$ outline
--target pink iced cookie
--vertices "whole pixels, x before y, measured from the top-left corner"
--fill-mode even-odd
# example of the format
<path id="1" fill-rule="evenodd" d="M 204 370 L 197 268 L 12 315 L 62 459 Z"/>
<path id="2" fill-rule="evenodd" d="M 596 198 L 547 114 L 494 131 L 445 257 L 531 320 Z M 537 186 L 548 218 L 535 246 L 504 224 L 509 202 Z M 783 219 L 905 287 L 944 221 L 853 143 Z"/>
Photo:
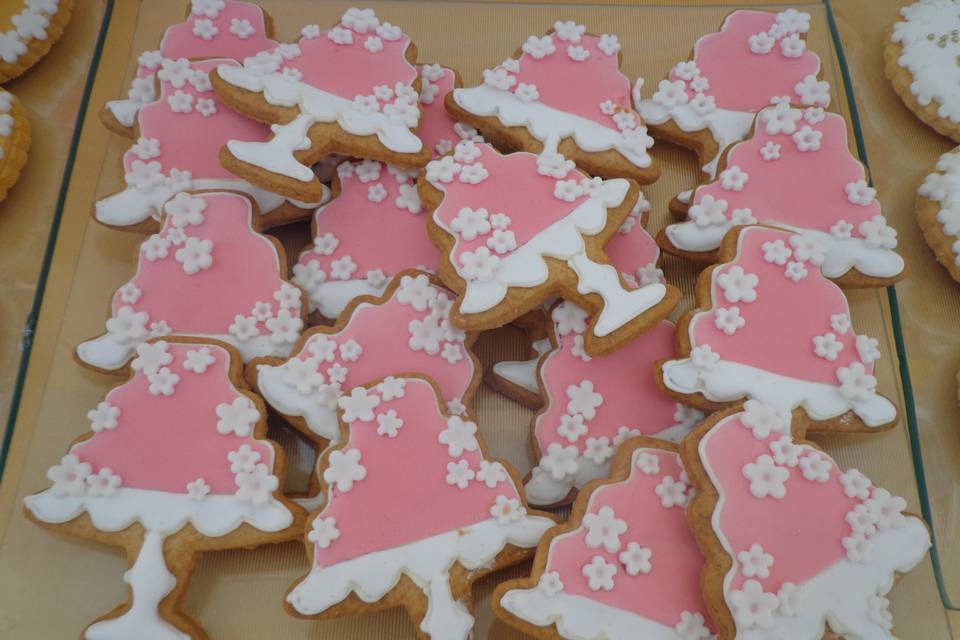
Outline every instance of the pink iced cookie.
<path id="1" fill-rule="evenodd" d="M 417 133 L 424 145 L 430 149 L 435 156 L 441 156 L 453 150 L 454 145 L 461 140 L 470 140 L 481 142 L 482 138 L 474 127 L 456 121 L 446 110 L 444 104 L 447 95 L 460 84 L 458 75 L 451 69 L 435 64 L 419 65 L 421 85 L 419 97 L 422 114 L 422 121 Z"/>
<path id="2" fill-rule="evenodd" d="M 426 375 L 437 381 L 448 411 L 454 414 L 465 413 L 479 382 L 480 366 L 468 347 L 476 338 L 453 327 L 449 322 L 451 300 L 448 292 L 432 283 L 427 275 L 413 270 L 397 274 L 380 298 L 358 300 L 342 314 L 335 327 L 316 327 L 307 333 L 292 358 L 284 362 L 278 359 L 252 362 L 251 368 L 258 390 L 268 403 L 312 439 L 321 439 L 336 444 L 339 432 L 336 414 L 337 400 L 350 389 L 381 377 L 410 372 Z"/>
<path id="3" fill-rule="evenodd" d="M 653 143 L 631 103 L 630 80 L 619 70 L 621 45 L 616 35 L 605 34 L 600 37 L 585 33 L 586 28 L 573 22 L 556 21 L 553 31 L 542 37 L 530 36 L 522 46 L 519 59 L 509 58 L 496 67 L 483 72 L 484 83 L 479 86 L 455 90 L 447 100 L 447 107 L 454 116 L 485 131 L 489 137 L 513 148 L 547 154 L 564 153 L 592 175 L 632 177 L 642 183 L 652 182 L 660 173 L 648 152 Z"/>
<path id="4" fill-rule="evenodd" d="M 615 460 L 610 478 L 592 484 L 578 498 L 569 523 L 548 532 L 538 548 L 531 577 L 500 584 L 494 595 L 494 611 L 506 622 L 538 637 L 558 637 L 573 640 L 602 637 L 611 640 L 646 638 L 661 640 L 704 640 L 711 636 L 706 607 L 699 588 L 703 559 L 687 523 L 686 504 L 691 493 L 676 447 L 638 437 L 628 442 Z"/>
<path id="5" fill-rule="evenodd" d="M 109 129 L 132 136 L 139 108 L 156 100 L 156 79 L 158 72 L 161 79 L 183 59 L 194 60 L 209 58 L 230 58 L 238 61 L 259 51 L 276 46 L 276 42 L 269 38 L 265 12 L 256 4 L 231 0 L 193 0 L 189 5 L 189 13 L 185 21 L 169 26 L 161 39 L 159 49 L 144 52 L 138 59 L 138 66 L 126 99 L 108 101 L 101 116 Z"/>
<path id="6" fill-rule="evenodd" d="M 245 360 L 260 356 L 288 356 L 303 327 L 302 291 L 285 280 L 286 260 L 279 242 L 258 233 L 251 201 L 242 195 L 228 192 L 203 192 L 193 195 L 182 192 L 165 204 L 162 228 L 140 245 L 137 271 L 133 278 L 114 293 L 104 335 L 80 344 L 75 353 L 81 362 L 96 369 L 112 371 L 123 368 L 148 338 L 172 335 L 202 336 L 222 340 L 237 348 Z"/>
<path id="7" fill-rule="evenodd" d="M 108 393 L 102 403 L 87 413 L 91 431 L 70 447 L 69 452 L 46 473 L 53 486 L 24 500 L 27 514 L 34 521 L 81 537 L 94 538 L 124 547 L 134 564 L 124 578 L 131 590 L 128 608 L 107 614 L 87 628 L 83 637 L 91 639 L 138 638 L 184 639 L 206 637 L 198 623 L 177 609 L 186 592 L 181 588 L 174 607 L 160 605 L 179 583 L 189 579 L 198 547 L 197 533 L 209 540 L 206 546 L 224 549 L 292 539 L 301 526 L 302 515 L 280 495 L 284 462 L 277 447 L 265 438 L 266 416 L 262 401 L 242 388 L 242 366 L 235 351 L 223 343 L 177 338 L 145 342 L 132 364 L 132 378 Z M 142 538 L 129 526 L 137 524 L 143 528 Z"/>
<path id="8" fill-rule="evenodd" d="M 405 374 L 354 387 L 339 399 L 342 445 L 325 453 L 320 462 L 326 500 L 323 509 L 313 516 L 305 540 L 311 560 L 311 570 L 286 596 L 293 611 L 301 616 L 338 615 L 339 605 L 354 592 L 363 603 L 377 603 L 395 589 L 402 574 L 414 582 L 399 584 L 404 604 L 416 606 L 415 620 L 426 637 L 465 640 L 472 635 L 473 619 L 463 598 L 469 599 L 469 583 L 492 570 L 519 562 L 555 522 L 544 514 L 528 513 L 511 468 L 488 457 L 474 422 L 446 413 L 439 388 L 428 378 Z M 451 578 L 453 563 L 458 563 L 470 573 Z M 422 590 L 411 598 L 402 595 L 410 583 Z M 358 611 L 353 597 L 343 613 Z M 425 614 L 421 606 L 423 597 L 428 601 Z"/>
<path id="9" fill-rule="evenodd" d="M 726 238 L 720 250 L 721 264 L 703 273 L 697 284 L 697 309 L 680 320 L 681 359 L 664 362 L 661 372 L 662 384 L 668 391 L 707 411 L 746 397 L 767 402 L 786 412 L 802 407 L 815 430 L 872 430 L 893 427 L 897 418 L 897 408 L 877 391 L 873 365 L 880 357 L 877 340 L 856 333 L 852 327 L 848 302 L 840 287 L 824 277 L 817 265 L 823 255 L 819 245 L 800 234 L 754 225 Z"/>
<path id="10" fill-rule="evenodd" d="M 844 637 L 892 640 L 892 621 L 887 596 L 897 574 L 906 573 L 923 559 L 931 545 L 930 533 L 921 518 L 904 513 L 906 501 L 877 486 L 855 468 L 843 472 L 827 454 L 803 439 L 803 430 L 795 426 L 791 433 L 790 416 L 773 406 L 750 400 L 740 412 L 720 412 L 695 430 L 682 446 L 683 461 L 697 490 L 690 509 L 697 517 L 691 524 L 701 548 L 708 551 L 703 592 L 719 630 L 717 638 L 819 640 L 827 629 Z"/>
<path id="11" fill-rule="evenodd" d="M 290 200 L 260 188 L 228 172 L 219 162 L 220 149 L 227 140 L 238 137 L 249 140 L 265 140 L 269 135 L 269 128 L 227 108 L 213 92 L 208 73 L 219 66 L 238 66 L 237 62 L 220 59 L 212 59 L 193 63 L 181 58 L 159 71 L 161 90 L 160 99 L 141 108 L 136 116 L 140 138 L 123 156 L 126 187 L 122 190 L 95 203 L 95 216 L 98 221 L 109 226 L 130 227 L 146 230 L 155 230 L 162 206 L 168 199 L 183 191 L 205 189 L 229 189 L 245 193 L 255 200 L 266 227 L 307 217 L 313 205 Z M 324 188 L 317 203 L 326 200 L 330 192 Z"/>
<path id="12" fill-rule="evenodd" d="M 807 242 L 819 245 L 817 263 L 827 277 L 845 282 L 886 286 L 905 275 L 904 261 L 894 250 L 897 245 L 896 232 L 886 224 L 874 189 L 868 186 L 863 165 L 849 152 L 845 120 L 840 116 L 812 106 L 802 110 L 783 102 L 759 112 L 751 138 L 729 148 L 717 180 L 695 190 L 687 221 L 667 226 L 661 239 L 667 251 L 709 260 L 714 257 L 724 235 L 733 225 L 761 223 L 778 226 L 798 232 Z"/>
<path id="13" fill-rule="evenodd" d="M 720 31 L 701 37 L 694 45 L 692 60 L 678 63 L 648 100 L 641 100 L 642 79 L 634 87 L 634 102 L 654 136 L 673 131 L 671 139 L 688 138 L 691 145 L 703 145 L 701 161 L 704 174 L 709 178 L 714 178 L 721 153 L 730 145 L 748 136 L 756 113 L 781 96 L 786 96 L 788 102 L 825 107 L 830 103 L 830 88 L 827 82 L 818 80 L 820 61 L 818 56 L 807 48 L 802 36 L 810 30 L 810 15 L 791 8 L 778 13 L 752 10 L 735 10 L 726 17 Z"/>
<path id="14" fill-rule="evenodd" d="M 430 163 L 420 181 L 420 193 L 431 213 L 429 234 L 442 253 L 440 275 L 459 294 L 453 314 L 454 322 L 464 328 L 483 329 L 504 325 L 558 294 L 596 312 L 585 346 L 592 355 L 613 350 L 629 335 L 645 330 L 669 312 L 679 298 L 675 289 L 658 282 L 635 288 L 625 284 L 602 250 L 635 205 L 638 189 L 630 180 L 590 178 L 573 168 L 573 163 L 557 154 L 539 156 L 523 152 L 502 155 L 488 144 L 461 141 L 452 154 Z"/>
<path id="15" fill-rule="evenodd" d="M 657 244 L 644 228 L 644 222 L 650 207 L 649 203 L 641 192 L 637 202 L 630 214 L 604 249 L 612 264 L 620 271 L 621 278 L 630 286 L 637 287 L 659 282 L 664 283 L 663 271 L 657 267 L 660 254 Z M 519 361 L 499 361 L 489 368 L 486 374 L 495 390 L 515 399 L 533 409 L 538 409 L 542 404 L 536 371 L 540 357 L 553 348 L 550 339 L 541 335 L 545 332 L 552 332 L 552 322 L 550 327 L 531 331 L 529 327 L 524 327 L 529 338 L 530 348 L 535 355 L 532 359 Z"/>
<path id="16" fill-rule="evenodd" d="M 653 374 L 656 361 L 673 356 L 676 330 L 672 323 L 664 321 L 612 354 L 593 359 L 583 351 L 583 336 L 589 318 L 583 310 L 569 302 L 562 302 L 552 310 L 552 342 L 558 346 L 542 358 L 537 369 L 537 380 L 546 404 L 531 425 L 535 456 L 539 458 L 524 489 L 530 502 L 537 505 L 552 505 L 565 500 L 591 480 L 607 475 L 611 461 L 617 450 L 628 438 L 643 435 L 676 442 L 684 436 L 704 415 L 677 402 L 657 388 Z"/>
<path id="17" fill-rule="evenodd" d="M 323 31 L 316 24 L 303 27 L 301 40 L 262 51 L 244 60 L 243 67 L 221 66 L 213 79 L 220 97 L 235 109 L 275 121 L 272 138 L 267 142 L 229 141 L 223 159 L 232 170 L 266 186 L 301 198 L 304 193 L 315 195 L 320 186 L 309 166 L 329 153 L 376 159 L 408 168 L 422 167 L 432 154 L 416 134 L 421 118 L 418 90 L 421 86 L 412 41 L 399 27 L 379 20 L 372 9 L 350 8 L 335 27 Z"/>

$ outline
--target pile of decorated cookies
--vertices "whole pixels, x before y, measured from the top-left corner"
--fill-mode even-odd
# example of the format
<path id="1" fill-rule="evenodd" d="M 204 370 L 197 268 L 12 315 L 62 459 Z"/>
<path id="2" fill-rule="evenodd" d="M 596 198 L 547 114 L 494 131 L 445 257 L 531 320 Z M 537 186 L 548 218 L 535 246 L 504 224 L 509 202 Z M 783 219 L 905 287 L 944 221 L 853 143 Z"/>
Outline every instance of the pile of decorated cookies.
<path id="1" fill-rule="evenodd" d="M 123 159 L 124 183 L 94 206 L 99 223 L 146 234 L 129 281 L 113 293 L 104 333 L 76 347 L 81 364 L 127 378 L 87 414 L 91 427 L 47 473 L 51 487 L 25 499 L 27 517 L 49 528 L 119 546 L 128 552 L 130 599 L 88 626 L 86 639 L 204 638 L 204 630 L 181 607 L 199 552 L 281 542 L 302 539 L 311 568 L 285 594 L 251 593 L 257 607 L 284 606 L 292 616 L 327 618 L 404 605 L 424 637 L 464 640 L 473 634 L 471 583 L 487 573 L 534 558 L 528 577 L 499 584 L 492 607 L 506 623 L 539 638 L 759 639 L 892 638 L 888 594 L 897 576 L 922 561 L 931 543 L 926 525 L 898 498 L 806 441 L 807 432 L 877 432 L 897 425 L 897 407 L 875 391 L 879 341 L 857 333 L 842 287 L 881 287 L 903 278 L 906 268 L 862 166 L 850 152 L 845 120 L 828 110 L 835 97 L 805 39 L 811 21 L 802 11 L 736 11 L 649 91 L 620 72 L 620 40 L 571 21 L 557 21 L 483 72 L 483 84 L 464 88 L 455 70 L 419 61 L 412 38 L 368 9 L 349 9 L 335 26 L 305 25 L 297 43 L 271 40 L 270 19 L 253 3 L 194 0 L 185 21 L 168 28 L 157 51 L 143 53 L 127 97 L 105 105 L 104 122 L 132 142 Z M 488 454 L 473 403 L 480 381 L 538 411 L 530 430 L 532 472 L 525 477 Z M 638 187 L 658 178 L 654 137 L 694 148 L 703 166 L 704 184 L 669 203 L 677 218 L 654 239 L 644 230 L 649 204 Z M 284 451 L 266 437 L 267 412 L 314 443 L 319 454 L 308 494 L 284 493 Z M 471 349 L 481 332 L 510 324 L 525 333 L 531 359 L 481 367 Z M 696 308 L 670 323 L 680 296 L 658 267 L 660 249 L 707 265 L 696 285 Z M 312 219 L 312 240 L 287 273 L 287 256 L 267 228 Z"/>

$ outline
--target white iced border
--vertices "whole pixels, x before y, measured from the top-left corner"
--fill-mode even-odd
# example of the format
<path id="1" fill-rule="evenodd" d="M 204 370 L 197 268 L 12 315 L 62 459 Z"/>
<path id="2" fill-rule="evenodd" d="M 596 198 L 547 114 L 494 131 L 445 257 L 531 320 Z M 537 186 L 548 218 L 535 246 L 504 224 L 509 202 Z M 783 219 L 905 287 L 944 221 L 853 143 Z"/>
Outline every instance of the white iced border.
<path id="1" fill-rule="evenodd" d="M 511 383 L 532 393 L 539 395 L 540 391 L 537 381 L 537 371 L 540 360 L 547 353 L 553 351 L 553 347 L 549 338 L 544 338 L 533 342 L 531 346 L 537 355 L 533 358 L 528 360 L 502 361 L 494 363 L 492 370 L 495 375 Z"/>
<path id="2" fill-rule="evenodd" d="M 898 253 L 890 249 L 869 246 L 863 237 L 838 238 L 827 232 L 788 225 L 775 220 L 760 220 L 760 224 L 767 224 L 813 238 L 826 249 L 826 255 L 820 269 L 827 278 L 839 278 L 853 268 L 867 276 L 881 278 L 894 277 L 902 273 L 905 265 L 904 260 Z M 723 225 L 715 225 L 705 228 L 698 227 L 693 221 L 688 220 L 683 222 L 668 225 L 665 229 L 665 233 L 672 244 L 679 249 L 694 252 L 704 252 L 718 249 L 725 234 L 736 225 L 731 221 L 726 219 Z"/>
<path id="3" fill-rule="evenodd" d="M 43 522 L 58 524 L 67 522 L 86 512 L 97 529 L 108 532 L 120 531 L 137 521 L 147 530 L 169 536 L 190 522 L 203 536 L 216 537 L 226 535 L 245 523 L 265 532 L 277 532 L 289 527 L 294 518 L 286 507 L 272 496 L 268 502 L 262 505 L 241 501 L 235 495 L 210 494 L 199 500 L 191 499 L 187 493 L 177 494 L 160 491 L 120 487 L 113 496 L 56 496 L 52 488 L 25 498 L 23 502 L 33 515 Z"/>
<path id="4" fill-rule="evenodd" d="M 867 563 L 855 563 L 843 557 L 816 576 L 799 585 L 798 616 L 785 616 L 778 611 L 773 613 L 774 626 L 767 630 L 756 628 L 737 630 L 738 638 L 745 640 L 773 640 L 784 637 L 794 640 L 821 640 L 826 622 L 833 633 L 856 640 L 896 640 L 892 634 L 870 618 L 868 603 L 872 595 L 887 595 L 894 583 L 895 573 L 907 573 L 923 559 L 931 545 L 930 534 L 922 520 L 908 515 L 905 524 L 878 533 L 870 538 L 871 558 Z M 716 426 L 699 441 L 698 452 L 701 463 L 719 496 L 711 517 L 712 529 L 731 561 L 731 568 L 724 577 L 723 594 L 728 608 L 733 609 L 729 599 L 732 581 L 738 570 L 737 555 L 718 524 L 727 497 L 706 455 L 707 444 L 716 430 Z"/>
<path id="5" fill-rule="evenodd" d="M 556 152 L 561 139 L 572 136 L 577 147 L 587 152 L 600 152 L 614 149 L 632 164 L 640 168 L 649 168 L 652 164 L 651 156 L 646 152 L 638 154 L 626 148 L 623 143 L 623 135 L 619 130 L 607 127 L 589 119 L 553 108 L 539 101 L 525 102 L 509 91 L 497 89 L 487 85 L 480 85 L 475 87 L 454 89 L 452 93 L 454 101 L 465 111 L 481 117 L 497 117 L 501 124 L 508 127 L 519 126 L 525 127 L 529 133 L 544 144 L 544 152 Z"/>
<path id="6" fill-rule="evenodd" d="M 508 544 L 523 548 L 535 547 L 544 533 L 555 524 L 553 520 L 540 516 L 526 515 L 516 522 L 501 524 L 495 519 L 489 519 L 401 546 L 358 556 L 327 567 L 314 566 L 306 577 L 290 591 L 286 600 L 301 615 L 316 615 L 343 601 L 352 591 L 362 602 L 371 603 L 378 601 L 397 585 L 402 574 L 411 579 L 426 595 L 429 607 L 419 628 L 430 637 L 454 640 L 464 640 L 471 635 L 474 621 L 465 603 L 454 600 L 450 587 L 449 571 L 456 561 L 468 570 L 482 570 L 489 567 Z"/>
<path id="7" fill-rule="evenodd" d="M 163 204 L 179 192 L 164 183 L 149 189 L 129 187 L 95 202 L 95 217 L 101 223 L 113 226 L 131 226 L 149 219 L 160 220 Z M 238 191 L 247 195 L 255 201 L 261 215 L 267 215 L 287 202 L 303 210 L 305 216 L 310 210 L 330 200 L 330 190 L 323 184 L 321 201 L 314 204 L 284 197 L 255 186 L 245 180 L 237 179 L 208 179 L 200 178 L 191 180 L 190 190 L 223 190 Z"/>
<path id="8" fill-rule="evenodd" d="M 851 410 L 870 428 L 882 426 L 897 418 L 897 409 L 887 398 L 875 393 L 865 400 L 850 401 L 843 397 L 837 385 L 806 381 L 777 374 L 748 365 L 721 359 L 710 371 L 699 370 L 689 358 L 668 361 L 662 366 L 663 382 L 669 390 L 684 394 L 702 393 L 708 400 L 716 402 L 729 402 L 748 397 L 773 406 L 780 410 L 788 413 L 800 405 L 814 422 L 833 419 Z"/>

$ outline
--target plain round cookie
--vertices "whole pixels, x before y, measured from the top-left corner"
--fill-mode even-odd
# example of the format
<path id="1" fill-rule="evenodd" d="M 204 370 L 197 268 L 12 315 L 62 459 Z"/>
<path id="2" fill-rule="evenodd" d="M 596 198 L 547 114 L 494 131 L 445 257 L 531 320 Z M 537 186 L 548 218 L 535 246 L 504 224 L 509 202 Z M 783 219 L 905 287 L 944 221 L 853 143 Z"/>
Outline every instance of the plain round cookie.
<path id="1" fill-rule="evenodd" d="M 918 189 L 916 204 L 917 221 L 927 243 L 933 250 L 938 260 L 956 281 L 960 282 L 960 147 L 941 155 L 937 163 L 934 172 L 928 175 Z"/>
<path id="2" fill-rule="evenodd" d="M 900 10 L 901 19 L 888 30 L 884 52 L 885 72 L 895 91 L 911 111 L 925 123 L 941 134 L 960 142 L 960 6 L 949 0 L 922 0 Z"/>
<path id="3" fill-rule="evenodd" d="M 21 75 L 43 57 L 60 37 L 71 17 L 73 6 L 73 0 L 0 0 L 0 83 L 4 83 Z"/>

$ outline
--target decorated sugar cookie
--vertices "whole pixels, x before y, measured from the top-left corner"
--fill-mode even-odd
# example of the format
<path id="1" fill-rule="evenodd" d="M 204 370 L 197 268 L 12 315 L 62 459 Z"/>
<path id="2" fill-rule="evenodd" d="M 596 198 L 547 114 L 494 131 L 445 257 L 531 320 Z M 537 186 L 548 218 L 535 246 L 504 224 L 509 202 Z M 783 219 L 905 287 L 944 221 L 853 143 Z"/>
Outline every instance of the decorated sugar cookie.
<path id="1" fill-rule="evenodd" d="M 818 252 L 823 254 L 819 267 L 825 275 L 843 285 L 862 286 L 886 286 L 905 276 L 905 262 L 894 250 L 897 245 L 897 232 L 886 223 L 874 188 L 868 185 L 864 168 L 851 154 L 848 147 L 846 123 L 841 116 L 825 112 L 819 107 L 795 108 L 783 102 L 759 112 L 750 139 L 731 146 L 721 162 L 717 180 L 696 189 L 685 221 L 667 226 L 660 237 L 665 251 L 699 260 L 714 261 L 722 239 L 731 226 L 758 223 L 778 226 L 798 232 L 805 242 L 819 245 Z"/>
<path id="2" fill-rule="evenodd" d="M 307 217 L 314 206 L 328 198 L 329 191 L 324 187 L 314 204 L 287 199 L 256 186 L 224 169 L 219 162 L 220 146 L 234 136 L 250 140 L 265 139 L 270 135 L 267 127 L 229 109 L 213 93 L 208 74 L 219 66 L 238 66 L 235 61 L 212 59 L 192 63 L 183 58 L 173 65 L 159 71 L 161 98 L 139 109 L 137 117 L 139 137 L 123 156 L 125 188 L 96 202 L 94 212 L 96 219 L 105 225 L 149 232 L 157 230 L 162 205 L 170 198 L 183 191 L 203 189 L 228 189 L 243 192 L 255 199 L 265 228 Z"/>
<path id="3" fill-rule="evenodd" d="M 631 337 L 650 328 L 669 313 L 680 297 L 676 289 L 658 282 L 635 288 L 621 279 L 603 249 L 628 216 L 637 200 L 637 184 L 625 179 L 590 178 L 573 167 L 573 162 L 558 154 L 536 155 L 524 152 L 502 155 L 488 144 L 462 140 L 452 154 L 431 162 L 419 180 L 420 195 L 431 214 L 428 233 L 442 254 L 440 278 L 459 295 L 451 316 L 455 324 L 469 330 L 487 329 L 507 324 L 556 294 L 576 302 L 596 314 L 585 338 L 586 350 L 592 355 L 613 351 Z"/>
<path id="4" fill-rule="evenodd" d="M 254 3 L 231 0 L 193 0 L 187 4 L 188 15 L 184 21 L 170 26 L 165 31 L 157 50 L 146 51 L 139 56 L 136 73 L 125 98 L 107 102 L 100 115 L 105 126 L 113 132 L 134 138 L 137 113 L 141 107 L 156 100 L 157 75 L 163 76 L 176 75 L 184 60 L 193 61 L 209 58 L 227 58 L 239 61 L 262 50 L 274 47 L 277 43 L 271 39 L 272 22 L 261 8 Z"/>
<path id="5" fill-rule="evenodd" d="M 528 556 L 554 520 L 545 513 L 528 512 L 512 468 L 488 457 L 476 424 L 444 410 L 442 393 L 430 379 L 402 373 L 355 387 L 338 400 L 343 445 L 326 451 L 320 462 L 326 506 L 310 518 L 304 540 L 312 563 L 309 573 L 292 587 L 285 598 L 291 614 L 328 619 L 402 604 L 425 637 L 464 640 L 472 636 L 470 584 L 485 574 L 517 563 Z"/>
<path id="6" fill-rule="evenodd" d="M 665 79 L 660 81 L 648 100 L 641 99 L 642 80 L 634 88 L 634 101 L 652 135 L 694 149 L 698 155 L 706 179 L 714 179 L 721 154 L 728 146 L 747 137 L 753 124 L 754 116 L 773 101 L 785 97 L 788 102 L 808 106 L 827 107 L 830 102 L 830 87 L 826 81 L 817 79 L 821 69 L 819 56 L 808 49 L 804 37 L 810 27 L 810 14 L 787 8 L 779 13 L 751 10 L 737 10 L 727 15 L 719 32 L 707 34 L 696 41 L 690 60 L 676 64 Z M 684 204 L 690 199 L 688 193 L 679 197 Z"/>
<path id="7" fill-rule="evenodd" d="M 569 521 L 548 531 L 538 546 L 531 577 L 502 582 L 492 596 L 494 611 L 503 621 L 537 638 L 578 640 L 647 638 L 661 640 L 706 640 L 713 636 L 699 584 L 703 558 L 690 531 L 685 506 L 692 493 L 675 446 L 644 438 L 630 439 L 618 453 L 609 477 L 591 483 L 578 497 Z"/>
<path id="8" fill-rule="evenodd" d="M 607 245 L 606 252 L 613 265 L 620 270 L 620 277 L 630 286 L 643 286 L 658 282 L 665 282 L 662 271 L 657 265 L 660 254 L 657 244 L 644 228 L 650 206 L 641 191 L 636 206 Z M 535 410 L 540 408 L 543 403 L 536 375 L 537 364 L 542 356 L 553 348 L 549 336 L 553 334 L 553 323 L 538 309 L 521 326 L 527 337 L 531 358 L 526 360 L 496 362 L 487 371 L 485 381 L 497 391 Z"/>
<path id="9" fill-rule="evenodd" d="M 222 151 L 222 161 L 229 170 L 267 189 L 302 200 L 317 200 L 321 194 L 319 182 L 308 166 L 330 153 L 369 158 L 411 169 L 424 166 L 432 153 L 416 134 L 422 118 L 418 93 L 422 85 L 416 65 L 416 45 L 398 26 L 380 21 L 372 9 L 350 8 L 335 27 L 322 31 L 318 25 L 305 25 L 299 42 L 283 44 L 245 59 L 242 67 L 221 66 L 211 77 L 219 97 L 232 108 L 271 125 L 273 136 L 268 142 L 231 140 Z"/>
<path id="10" fill-rule="evenodd" d="M 531 422 L 531 440 L 537 461 L 525 486 L 528 501 L 536 505 L 554 505 L 568 500 L 589 481 L 606 475 L 616 451 L 629 438 L 642 435 L 678 442 L 704 415 L 681 404 L 656 387 L 654 373 L 656 362 L 673 354 L 677 330 L 671 322 L 663 321 L 613 354 L 596 358 L 586 355 L 583 349 L 583 334 L 589 319 L 585 311 L 565 300 L 552 309 L 553 342 L 558 347 L 541 358 L 536 371 L 545 406 Z"/>
<path id="11" fill-rule="evenodd" d="M 0 7 L 0 31 L 3 35 L 0 39 L 0 83 L 4 83 L 21 75 L 47 54 L 55 42 L 60 38 L 70 19 L 73 8 L 73 0 L 9 0 Z"/>
<path id="12" fill-rule="evenodd" d="M 684 315 L 679 324 L 679 359 L 662 362 L 659 373 L 661 387 L 682 401 L 709 412 L 745 398 L 768 402 L 787 414 L 801 408 L 812 431 L 871 431 L 893 427 L 897 419 L 897 408 L 877 391 L 873 365 L 881 356 L 876 339 L 857 334 L 852 326 L 849 306 L 843 291 L 821 274 L 817 264 L 823 257 L 823 249 L 802 235 L 762 226 L 751 226 L 729 234 L 720 246 L 720 264 L 701 273 L 696 288 L 697 308 Z"/>
<path id="13" fill-rule="evenodd" d="M 689 508 L 691 528 L 707 561 L 702 582 L 706 603 L 718 630 L 717 640 L 745 639 L 750 640 L 819 640 L 823 637 L 893 640 L 893 623 L 887 596 L 898 574 L 907 573 L 923 559 L 931 545 L 931 536 L 923 519 L 904 512 L 906 501 L 873 484 L 865 475 L 854 469 L 842 470 L 830 456 L 804 439 L 803 428 L 777 407 L 749 400 L 743 409 L 720 412 L 703 423 L 681 445 L 683 461 L 696 492 Z"/>
<path id="14" fill-rule="evenodd" d="M 621 46 L 617 35 L 605 34 L 598 36 L 586 33 L 586 27 L 571 21 L 557 21 L 551 31 L 543 36 L 530 35 L 515 55 L 494 68 L 483 70 L 483 85 L 454 90 L 446 100 L 447 108 L 454 117 L 480 129 L 488 139 L 502 149 L 519 149 L 546 155 L 563 154 L 592 175 L 633 178 L 641 183 L 651 183 L 659 176 L 659 169 L 647 151 L 654 144 L 639 115 L 631 105 L 630 81 L 620 70 Z"/>
<path id="15" fill-rule="evenodd" d="M 164 205 L 165 218 L 161 229 L 141 244 L 136 275 L 113 294 L 105 334 L 77 346 L 76 355 L 80 362 L 96 370 L 113 371 L 124 368 L 131 358 L 147 348 L 143 343 L 153 336 L 188 335 L 214 338 L 232 344 L 245 360 L 264 355 L 288 356 L 304 326 L 303 291 L 285 280 L 286 262 L 280 242 L 256 232 L 258 215 L 254 204 L 241 194 L 226 192 L 202 192 L 194 194 L 180 193 Z"/>
<path id="16" fill-rule="evenodd" d="M 928 245 L 932 248 L 937 258 L 954 279 L 960 282 L 960 150 L 955 149 L 940 157 L 936 165 L 936 171 L 928 176 L 918 190 L 917 203 L 917 219 Z"/>
<path id="17" fill-rule="evenodd" d="M 113 389 L 87 414 L 91 427 L 46 474 L 53 486 L 24 500 L 28 518 L 52 530 L 123 547 L 132 565 L 123 577 L 129 588 L 128 602 L 94 621 L 82 634 L 88 640 L 139 638 L 178 640 L 207 638 L 199 623 L 181 609 L 199 552 L 243 548 L 294 539 L 302 529 L 303 514 L 280 493 L 285 465 L 280 448 L 265 438 L 266 416 L 262 401 L 242 385 L 242 364 L 236 351 L 224 343 L 181 338 L 167 338 L 146 343 L 133 364 L 131 379 Z"/>
<path id="18" fill-rule="evenodd" d="M 448 412 L 457 415 L 465 413 L 479 382 L 479 364 L 469 348 L 477 336 L 459 330 L 450 323 L 449 316 L 452 303 L 450 293 L 433 283 L 428 275 L 415 271 L 398 273 L 380 298 L 365 297 L 354 300 L 333 327 L 317 326 L 306 332 L 289 360 L 270 358 L 254 360 L 249 366 L 249 376 L 268 403 L 308 437 L 336 444 L 339 434 L 336 412 L 338 399 L 352 388 L 381 377 L 407 372 L 423 373 L 436 381 Z"/>
<path id="19" fill-rule="evenodd" d="M 899 9 L 901 18 L 889 31 L 884 51 L 885 71 L 895 90 L 908 108 L 930 127 L 960 143 L 960 68 L 957 64 L 957 58 L 960 53 L 960 16 L 953 0 L 922 0 Z"/>
<path id="20" fill-rule="evenodd" d="M 22 104 L 9 92 L 0 90 L 0 201 L 6 198 L 8 191 L 12 188 L 19 178 L 21 170 L 26 163 L 31 142 L 31 129 L 27 113 Z"/>

